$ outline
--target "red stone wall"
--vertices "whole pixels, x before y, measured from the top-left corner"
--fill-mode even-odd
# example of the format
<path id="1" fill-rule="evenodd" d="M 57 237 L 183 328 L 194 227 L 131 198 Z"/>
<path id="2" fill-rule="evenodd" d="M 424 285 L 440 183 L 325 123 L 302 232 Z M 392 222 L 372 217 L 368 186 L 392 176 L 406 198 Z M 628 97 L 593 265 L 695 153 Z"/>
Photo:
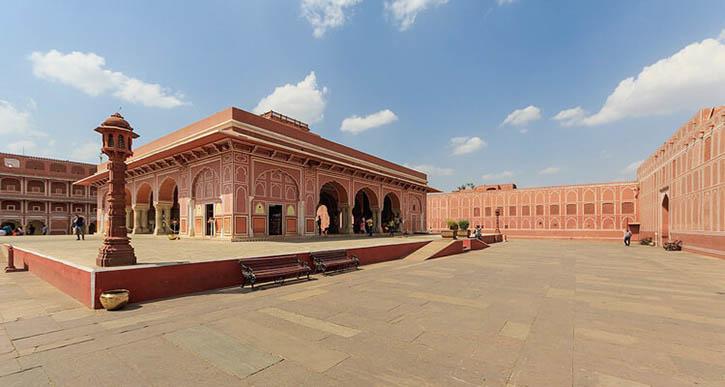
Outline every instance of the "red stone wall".
<path id="1" fill-rule="evenodd" d="M 0 223 L 9 222 L 22 226 L 27 230 L 31 223 L 36 229 L 36 234 L 40 234 L 42 225 L 48 225 L 50 234 L 70 234 L 70 219 L 76 214 L 83 215 L 88 226 L 96 221 L 96 190 L 72 183 L 94 173 L 96 169 L 95 165 L 20 155 L 0 153 Z"/>
<path id="2" fill-rule="evenodd" d="M 428 211 L 427 216 L 430 229 L 435 232 L 447 229 L 446 220 L 469 219 L 471 229 L 480 224 L 485 232 L 494 232 L 496 225 L 496 209 L 500 209 L 499 226 L 502 233 L 516 237 L 542 237 L 607 239 L 620 238 L 628 225 L 636 223 L 638 218 L 637 191 L 637 183 L 628 182 L 517 189 L 497 189 L 489 190 L 471 189 L 457 192 L 434 194 L 429 194 L 427 200 Z"/>
<path id="3" fill-rule="evenodd" d="M 641 229 L 644 236 L 656 237 L 660 244 L 666 239 L 672 240 L 677 239 L 682 240 L 684 249 L 703 254 L 725 257 L 725 106 L 702 109 L 680 128 L 639 167 L 637 174 L 640 183 Z"/>

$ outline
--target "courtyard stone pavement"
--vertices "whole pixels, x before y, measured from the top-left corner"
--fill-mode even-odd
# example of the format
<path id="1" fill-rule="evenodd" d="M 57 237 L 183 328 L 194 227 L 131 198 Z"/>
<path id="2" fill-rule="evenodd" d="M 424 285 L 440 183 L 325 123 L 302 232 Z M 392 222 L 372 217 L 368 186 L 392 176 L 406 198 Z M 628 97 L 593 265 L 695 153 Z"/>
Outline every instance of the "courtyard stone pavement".
<path id="1" fill-rule="evenodd" d="M 423 262 L 396 261 L 363 267 L 358 271 L 254 291 L 227 289 L 134 305 L 120 312 L 90 311 L 30 273 L 0 273 L 0 386 L 227 385 L 364 385 L 605 386 L 725 386 L 725 261 L 638 245 L 629 248 L 610 242 L 512 240 L 484 250 Z"/>

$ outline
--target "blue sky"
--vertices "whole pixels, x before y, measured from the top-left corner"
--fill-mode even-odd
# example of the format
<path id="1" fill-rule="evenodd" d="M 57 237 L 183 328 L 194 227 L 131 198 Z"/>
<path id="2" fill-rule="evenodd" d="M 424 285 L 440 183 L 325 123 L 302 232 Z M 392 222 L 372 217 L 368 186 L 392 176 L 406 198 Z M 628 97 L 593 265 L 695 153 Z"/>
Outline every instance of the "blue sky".
<path id="1" fill-rule="evenodd" d="M 98 139 L 93 127 L 119 108 L 146 142 L 232 105 L 257 112 L 269 108 L 309 121 L 314 131 L 325 137 L 387 159 L 427 171 L 431 185 L 446 191 L 468 181 L 476 184 L 514 182 L 521 187 L 633 179 L 636 162 L 645 158 L 700 107 L 725 104 L 725 4 L 721 1 L 377 0 L 283 0 L 275 1 L 213 1 L 180 3 L 175 1 L 85 2 L 16 1 L 0 4 L 0 150 L 97 162 Z"/>

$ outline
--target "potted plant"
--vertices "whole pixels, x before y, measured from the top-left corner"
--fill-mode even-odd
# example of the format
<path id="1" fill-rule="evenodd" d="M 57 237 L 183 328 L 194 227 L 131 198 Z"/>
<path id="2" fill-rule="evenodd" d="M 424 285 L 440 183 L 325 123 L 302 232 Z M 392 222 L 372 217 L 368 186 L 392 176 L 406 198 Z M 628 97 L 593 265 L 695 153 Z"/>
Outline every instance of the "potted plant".
<path id="1" fill-rule="evenodd" d="M 470 223 L 467 219 L 463 219 L 458 221 L 458 228 L 463 234 L 463 236 L 468 237 L 469 235 L 469 227 Z"/>
<path id="2" fill-rule="evenodd" d="M 447 220 L 447 224 L 450 231 L 451 229 L 450 237 L 453 237 L 451 238 L 456 239 L 456 234 L 459 226 L 457 222 L 452 220 Z M 448 237 L 446 232 L 446 234 L 444 234 L 444 237 Z"/>

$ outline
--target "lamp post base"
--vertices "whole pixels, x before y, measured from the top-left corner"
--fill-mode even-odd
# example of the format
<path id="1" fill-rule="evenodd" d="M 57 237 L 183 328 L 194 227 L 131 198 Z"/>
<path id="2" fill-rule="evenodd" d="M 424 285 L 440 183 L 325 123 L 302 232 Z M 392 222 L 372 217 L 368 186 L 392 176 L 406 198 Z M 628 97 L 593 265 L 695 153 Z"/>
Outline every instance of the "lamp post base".
<path id="1" fill-rule="evenodd" d="M 136 260 L 135 253 L 133 248 L 130 244 L 128 238 L 122 238 L 106 237 L 96 260 L 96 265 L 102 267 L 119 266 L 136 265 Z"/>

